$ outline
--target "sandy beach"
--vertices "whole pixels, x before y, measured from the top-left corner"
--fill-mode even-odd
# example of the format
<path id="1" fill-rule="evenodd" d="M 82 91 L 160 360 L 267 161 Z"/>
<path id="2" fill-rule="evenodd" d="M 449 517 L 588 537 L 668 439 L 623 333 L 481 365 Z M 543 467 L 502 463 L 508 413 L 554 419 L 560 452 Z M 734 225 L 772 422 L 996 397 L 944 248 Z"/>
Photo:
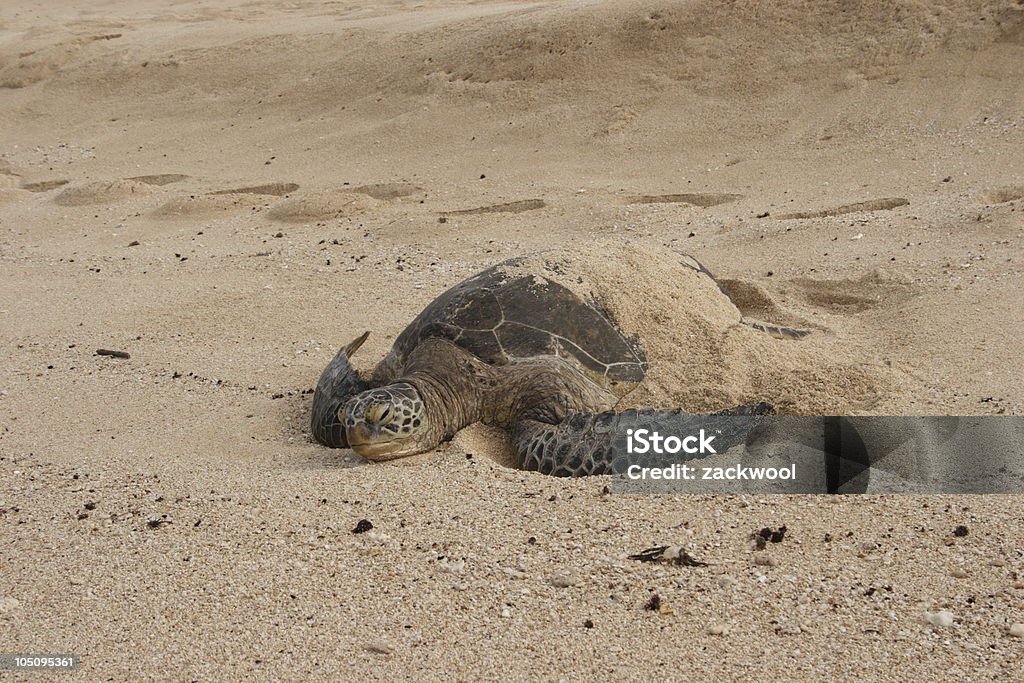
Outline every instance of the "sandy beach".
<path id="1" fill-rule="evenodd" d="M 316 378 L 341 345 L 370 330 L 354 364 L 369 371 L 418 312 L 448 287 L 501 260 L 550 248 L 569 249 L 600 267 L 612 249 L 631 267 L 604 268 L 611 304 L 636 331 L 651 331 L 650 379 L 622 403 L 705 411 L 765 399 L 791 415 L 1023 415 L 1024 407 L 1024 5 L 1019 0 L 829 1 L 354 2 L 6 0 L 0 7 L 0 590 L 0 653 L 74 653 L 82 660 L 71 680 L 827 680 L 1024 680 L 1024 528 L 1024 495 L 758 496 L 609 496 L 607 477 L 560 479 L 510 468 L 505 434 L 477 424 L 433 452 L 380 465 L 312 442 L 308 420 Z M 651 255 L 669 250 L 695 256 L 728 286 L 739 312 L 752 319 L 813 330 L 798 342 L 753 333 L 710 334 L 718 305 L 673 281 Z M 638 562 L 628 556 L 660 545 L 679 546 L 707 567 Z M 784 539 L 757 551 L 753 535 L 783 526 Z"/>

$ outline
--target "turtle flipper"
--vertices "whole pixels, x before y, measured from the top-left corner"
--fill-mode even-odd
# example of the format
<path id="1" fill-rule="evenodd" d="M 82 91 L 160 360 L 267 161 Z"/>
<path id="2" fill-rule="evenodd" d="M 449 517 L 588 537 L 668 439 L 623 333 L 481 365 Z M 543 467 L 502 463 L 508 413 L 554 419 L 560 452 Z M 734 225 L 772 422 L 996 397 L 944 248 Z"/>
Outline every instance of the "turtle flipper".
<path id="1" fill-rule="evenodd" d="M 555 424 L 529 419 L 519 420 L 512 429 L 519 468 L 557 476 L 581 476 L 624 473 L 634 458 L 626 450 L 624 443 L 629 430 L 653 429 L 671 420 L 691 418 L 715 433 L 715 444 L 719 452 L 746 442 L 751 431 L 758 423 L 756 416 L 774 414 L 774 407 L 764 402 L 736 406 L 708 415 L 691 415 L 684 410 L 636 409 L 620 412 L 576 413 Z M 653 465 L 656 461 L 650 456 L 641 456 L 646 465 Z M 750 421 L 736 421 L 736 416 L 750 416 Z M 678 456 L 666 456 L 671 460 L 678 460 Z"/>
<path id="2" fill-rule="evenodd" d="M 348 447 L 344 425 L 338 418 L 339 411 L 351 397 L 367 389 L 368 385 L 360 377 L 348 360 L 360 348 L 369 335 L 368 330 L 342 348 L 321 374 L 314 393 L 311 418 L 311 430 L 315 441 L 329 447 L 344 448 Z"/>

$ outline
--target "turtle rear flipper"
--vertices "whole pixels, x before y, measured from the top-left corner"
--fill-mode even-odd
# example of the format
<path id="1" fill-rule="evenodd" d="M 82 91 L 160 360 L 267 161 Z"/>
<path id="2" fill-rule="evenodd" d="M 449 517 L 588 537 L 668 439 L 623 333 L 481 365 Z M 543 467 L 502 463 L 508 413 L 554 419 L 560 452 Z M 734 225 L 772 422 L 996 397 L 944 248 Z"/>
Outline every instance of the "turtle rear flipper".
<path id="1" fill-rule="evenodd" d="M 339 419 L 339 411 L 351 397 L 366 390 L 369 386 L 360 377 L 349 361 L 350 357 L 360 348 L 369 335 L 368 330 L 342 348 L 321 374 L 314 393 L 311 420 L 311 430 L 316 441 L 328 447 L 343 448 L 348 447 L 344 425 Z"/>
<path id="2" fill-rule="evenodd" d="M 653 428 L 667 421 L 690 417 L 695 421 L 706 422 L 707 428 L 715 428 L 715 445 L 720 453 L 745 442 L 758 424 L 757 416 L 774 414 L 774 406 L 762 402 L 735 406 L 709 415 L 692 415 L 681 409 L 633 409 L 621 412 L 575 413 L 555 425 L 530 419 L 519 420 L 512 429 L 519 468 L 557 476 L 582 476 L 625 473 L 629 466 L 642 459 L 645 466 L 657 466 L 656 456 L 632 456 L 623 445 L 630 431 Z M 748 416 L 751 420 L 734 420 L 738 416 Z M 679 460 L 674 455 L 665 462 Z"/>

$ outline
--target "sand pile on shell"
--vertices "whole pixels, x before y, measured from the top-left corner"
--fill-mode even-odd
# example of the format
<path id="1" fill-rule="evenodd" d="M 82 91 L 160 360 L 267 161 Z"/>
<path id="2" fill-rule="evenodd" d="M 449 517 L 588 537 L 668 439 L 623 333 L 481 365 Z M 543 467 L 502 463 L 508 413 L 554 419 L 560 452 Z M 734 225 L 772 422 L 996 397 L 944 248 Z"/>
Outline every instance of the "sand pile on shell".
<path id="1" fill-rule="evenodd" d="M 764 400 L 777 404 L 784 413 L 808 414 L 873 412 L 894 380 L 884 366 L 869 358 L 857 358 L 852 350 L 847 355 L 828 342 L 828 333 L 819 331 L 801 340 L 779 340 L 742 324 L 742 313 L 688 255 L 665 248 L 644 247 L 618 241 L 603 241 L 586 247 L 548 251 L 525 258 L 520 264 L 508 268 L 510 272 L 527 272 L 553 280 L 602 307 L 627 335 L 639 339 L 648 356 L 650 371 L 644 383 L 620 402 L 619 408 L 644 406 L 681 407 L 694 412 L 703 412 L 744 402 Z"/>

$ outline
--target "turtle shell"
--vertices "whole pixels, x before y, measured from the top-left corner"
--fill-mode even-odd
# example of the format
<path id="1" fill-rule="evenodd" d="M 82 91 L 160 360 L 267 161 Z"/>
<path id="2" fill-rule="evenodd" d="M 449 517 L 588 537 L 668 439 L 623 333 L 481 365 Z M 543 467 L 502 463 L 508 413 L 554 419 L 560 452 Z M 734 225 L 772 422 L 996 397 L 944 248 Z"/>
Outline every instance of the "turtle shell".
<path id="1" fill-rule="evenodd" d="M 646 356 L 639 343 L 626 337 L 595 302 L 588 302 L 559 283 L 542 276 L 513 272 L 523 259 L 517 258 L 500 263 L 452 287 L 428 305 L 395 341 L 393 352 L 400 365 L 416 345 L 429 338 L 446 338 L 488 364 L 503 365 L 519 360 L 543 356 L 557 356 L 573 361 L 592 379 L 619 396 L 625 395 L 644 379 L 647 368 Z"/>

